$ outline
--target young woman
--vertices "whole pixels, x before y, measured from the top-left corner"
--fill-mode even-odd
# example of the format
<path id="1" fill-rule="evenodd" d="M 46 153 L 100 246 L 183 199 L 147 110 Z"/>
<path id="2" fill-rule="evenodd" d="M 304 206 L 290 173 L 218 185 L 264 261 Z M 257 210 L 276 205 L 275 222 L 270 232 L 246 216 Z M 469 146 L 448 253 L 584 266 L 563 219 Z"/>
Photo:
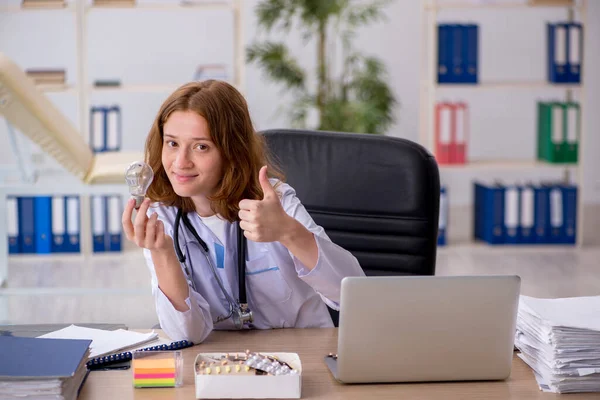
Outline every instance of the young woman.
<path id="1" fill-rule="evenodd" d="M 341 280 L 345 277 L 365 275 L 353 254 L 331 242 L 322 227 L 315 224 L 290 186 L 283 182 L 283 177 L 268 160 L 263 138 L 254 131 L 246 102 L 234 87 L 224 82 L 210 80 L 186 84 L 175 91 L 162 105 L 147 138 L 144 157 L 154 172 L 154 179 L 142 204 L 132 222 L 135 200 L 130 199 L 124 211 L 122 222 L 126 237 L 142 248 L 151 274 L 157 314 L 161 327 L 172 340 L 186 340 L 201 343 L 213 329 L 305 327 L 332 327 L 332 321 L 326 305 L 339 310 Z M 248 308 L 252 311 L 252 324 L 239 320 L 246 307 L 238 301 L 242 289 L 238 276 L 245 276 Z M 237 258 L 243 243 L 243 237 L 247 246 L 244 258 Z"/>

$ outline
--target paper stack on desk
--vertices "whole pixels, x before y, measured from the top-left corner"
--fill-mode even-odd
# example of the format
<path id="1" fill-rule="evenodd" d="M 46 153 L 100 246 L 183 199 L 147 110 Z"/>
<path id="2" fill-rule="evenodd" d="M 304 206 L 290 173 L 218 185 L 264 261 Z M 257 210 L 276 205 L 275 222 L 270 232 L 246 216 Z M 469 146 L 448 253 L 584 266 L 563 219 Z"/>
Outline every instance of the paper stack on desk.
<path id="1" fill-rule="evenodd" d="M 521 352 L 519 355 L 533 370 L 540 389 L 547 392 L 563 393 L 582 392 L 600 392 L 600 296 L 553 299 L 542 299 L 520 296 L 515 345 Z"/>
<path id="2" fill-rule="evenodd" d="M 39 338 L 68 339 L 83 339 L 92 340 L 89 359 L 126 350 L 137 348 L 142 345 L 151 345 L 158 344 L 159 337 L 157 333 L 153 331 L 149 333 L 141 333 L 120 329 L 112 331 L 89 328 L 73 325 L 71 325 L 65 328 L 39 336 Z"/>

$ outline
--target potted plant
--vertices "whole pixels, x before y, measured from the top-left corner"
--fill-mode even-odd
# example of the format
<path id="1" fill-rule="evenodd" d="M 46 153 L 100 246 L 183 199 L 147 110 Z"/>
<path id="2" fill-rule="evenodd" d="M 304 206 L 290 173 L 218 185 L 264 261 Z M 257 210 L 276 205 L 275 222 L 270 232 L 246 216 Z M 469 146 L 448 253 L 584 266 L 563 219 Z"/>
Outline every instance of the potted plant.
<path id="1" fill-rule="evenodd" d="M 283 42 L 268 40 L 253 42 L 247 49 L 247 62 L 256 64 L 274 81 L 282 85 L 286 91 L 291 91 L 295 99 L 290 108 L 291 124 L 296 127 L 306 127 L 307 114 L 312 110 L 316 110 L 318 123 L 313 128 L 321 130 L 368 133 L 384 133 L 395 120 L 393 111 L 397 102 L 387 83 L 387 75 L 385 67 L 379 59 L 361 54 L 352 47 L 352 40 L 357 28 L 384 18 L 382 8 L 391 0 L 263 0 L 257 6 L 256 11 L 259 26 L 265 29 L 267 34 L 289 32 L 293 26 L 301 31 L 305 40 L 316 39 L 317 57 L 315 87 L 309 87 L 309 72 L 303 69 Z M 342 65 L 341 72 L 334 76 L 331 66 L 333 61 L 329 47 L 331 43 L 341 43 L 342 53 L 341 59 Z"/>

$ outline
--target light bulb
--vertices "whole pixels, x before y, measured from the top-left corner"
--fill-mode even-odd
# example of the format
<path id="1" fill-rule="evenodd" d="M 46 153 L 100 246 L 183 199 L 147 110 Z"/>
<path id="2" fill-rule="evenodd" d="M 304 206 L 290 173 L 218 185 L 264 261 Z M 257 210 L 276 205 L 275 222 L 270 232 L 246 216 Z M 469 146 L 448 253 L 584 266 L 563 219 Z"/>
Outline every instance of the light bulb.
<path id="1" fill-rule="evenodd" d="M 129 188 L 129 192 L 136 201 L 135 209 L 137 209 L 143 202 L 148 188 L 153 180 L 154 175 L 150 166 L 142 161 L 137 161 L 130 164 L 125 173 L 125 179 Z"/>

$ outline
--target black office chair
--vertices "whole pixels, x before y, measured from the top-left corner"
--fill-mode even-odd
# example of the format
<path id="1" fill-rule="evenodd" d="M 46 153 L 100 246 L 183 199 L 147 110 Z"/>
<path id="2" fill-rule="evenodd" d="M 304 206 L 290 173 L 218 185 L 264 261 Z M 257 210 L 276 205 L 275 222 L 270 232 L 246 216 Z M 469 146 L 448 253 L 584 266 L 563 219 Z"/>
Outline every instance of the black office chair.
<path id="1" fill-rule="evenodd" d="M 268 130 L 262 132 L 275 161 L 285 173 L 287 182 L 295 189 L 299 198 L 316 223 L 322 226 L 333 242 L 350 251 L 358 260 L 366 275 L 435 275 L 440 190 L 439 171 L 434 157 L 420 145 L 405 139 L 379 135 L 297 130 Z M 337 313 L 332 312 L 332 317 L 337 327 Z"/>

